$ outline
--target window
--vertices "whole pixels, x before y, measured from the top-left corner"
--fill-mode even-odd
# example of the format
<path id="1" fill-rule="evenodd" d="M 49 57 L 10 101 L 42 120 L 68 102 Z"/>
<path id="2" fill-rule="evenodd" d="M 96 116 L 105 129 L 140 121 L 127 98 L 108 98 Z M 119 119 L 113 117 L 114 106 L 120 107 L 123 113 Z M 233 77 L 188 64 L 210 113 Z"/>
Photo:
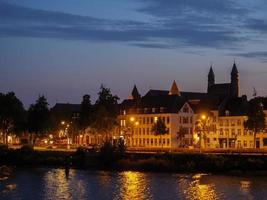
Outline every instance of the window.
<path id="1" fill-rule="evenodd" d="M 147 129 L 143 128 L 143 135 L 145 135 L 146 130 Z"/>
<path id="2" fill-rule="evenodd" d="M 263 138 L 263 146 L 267 146 L 267 138 Z"/>
<path id="3" fill-rule="evenodd" d="M 151 139 L 151 145 L 153 145 L 153 139 Z"/>
<path id="4" fill-rule="evenodd" d="M 225 120 L 225 126 L 229 126 L 229 120 L 227 120 L 229 119 Z"/>
<path id="5" fill-rule="evenodd" d="M 238 129 L 238 135 L 241 136 L 241 129 Z"/>
<path id="6" fill-rule="evenodd" d="M 236 136 L 235 135 L 235 129 L 232 129 L 231 132 L 232 137 Z"/>
<path id="7" fill-rule="evenodd" d="M 148 108 L 144 108 L 144 113 L 147 113 L 148 112 Z"/>
<path id="8" fill-rule="evenodd" d="M 153 124 L 153 117 L 150 118 L 150 123 Z"/>
<path id="9" fill-rule="evenodd" d="M 237 142 L 237 147 L 240 148 L 241 148 L 241 141 L 239 139 Z"/>
<path id="10" fill-rule="evenodd" d="M 235 121 L 233 121 L 235 120 L 231 121 L 231 126 L 235 126 Z"/>
<path id="11" fill-rule="evenodd" d="M 123 115 L 126 115 L 126 110 L 123 110 Z"/>
<path id="12" fill-rule="evenodd" d="M 163 145 L 165 145 L 165 138 L 163 138 Z"/>
<path id="13" fill-rule="evenodd" d="M 186 113 L 190 112 L 189 111 L 189 109 L 187 105 L 186 104 L 183 108 L 183 112 Z"/>
<path id="14" fill-rule="evenodd" d="M 149 139 L 147 137 L 147 145 L 149 145 Z"/>
<path id="15" fill-rule="evenodd" d="M 149 128 L 147 128 L 147 135 L 149 135 Z"/>
<path id="16" fill-rule="evenodd" d="M 229 135 L 229 129 L 225 129 L 225 133 L 228 137 Z"/>
<path id="17" fill-rule="evenodd" d="M 246 149 L 247 145 L 247 141 L 245 139 L 243 142 L 243 145 Z"/>
<path id="18" fill-rule="evenodd" d="M 157 146 L 157 139 L 155 139 L 154 144 L 155 142 L 155 146 Z"/>
<path id="19" fill-rule="evenodd" d="M 167 139 L 167 146 L 171 145 L 170 144 L 170 139 Z"/>
<path id="20" fill-rule="evenodd" d="M 169 116 L 168 118 L 167 116 L 167 124 L 169 124 L 170 120 Z"/>
<path id="21" fill-rule="evenodd" d="M 163 113 L 165 108 L 164 107 L 160 107 L 160 112 Z"/>
<path id="22" fill-rule="evenodd" d="M 219 126 L 223 126 L 223 120 L 219 120 Z"/>
<path id="23" fill-rule="evenodd" d="M 189 121 L 188 117 L 183 117 L 183 124 L 188 124 L 189 122 Z"/>
<path id="24" fill-rule="evenodd" d="M 223 130 L 224 129 L 220 128 L 220 135 L 223 136 Z"/>
<path id="25" fill-rule="evenodd" d="M 241 120 L 239 118 L 237 121 L 237 125 L 240 126 L 241 124 Z"/>
<path id="26" fill-rule="evenodd" d="M 253 141 L 250 141 L 250 148 L 253 148 L 254 144 L 253 146 Z"/>
<path id="27" fill-rule="evenodd" d="M 152 113 L 155 113 L 156 112 L 156 108 L 152 108 Z"/>

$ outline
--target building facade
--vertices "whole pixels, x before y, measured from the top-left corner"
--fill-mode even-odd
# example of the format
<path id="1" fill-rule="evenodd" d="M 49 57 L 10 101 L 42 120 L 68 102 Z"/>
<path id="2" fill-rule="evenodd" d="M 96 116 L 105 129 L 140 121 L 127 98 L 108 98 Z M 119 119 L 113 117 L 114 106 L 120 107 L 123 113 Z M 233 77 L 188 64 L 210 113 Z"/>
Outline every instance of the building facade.
<path id="1" fill-rule="evenodd" d="M 170 90 L 150 90 L 143 96 L 140 95 L 135 85 L 130 98 L 123 101 L 120 106 L 120 116 L 119 118 L 121 127 L 120 133 L 125 139 L 127 147 L 131 149 L 146 150 L 163 148 L 172 150 L 180 148 L 226 149 L 248 149 L 254 147 L 254 133 L 245 129 L 244 122 L 248 119 L 247 115 L 248 101 L 245 95 L 239 97 L 239 75 L 236 64 L 234 62 L 230 76 L 230 83 L 215 83 L 215 75 L 211 66 L 208 76 L 208 85 L 206 93 L 192 92 L 183 92 L 179 90 L 175 81 L 173 83 Z M 156 135 L 152 132 L 152 128 L 158 118 L 162 118 L 169 132 L 161 137 Z M 263 131 L 256 135 L 256 148 L 267 148 L 267 134 Z M 266 102 L 266 115 L 267 113 L 267 100 Z"/>

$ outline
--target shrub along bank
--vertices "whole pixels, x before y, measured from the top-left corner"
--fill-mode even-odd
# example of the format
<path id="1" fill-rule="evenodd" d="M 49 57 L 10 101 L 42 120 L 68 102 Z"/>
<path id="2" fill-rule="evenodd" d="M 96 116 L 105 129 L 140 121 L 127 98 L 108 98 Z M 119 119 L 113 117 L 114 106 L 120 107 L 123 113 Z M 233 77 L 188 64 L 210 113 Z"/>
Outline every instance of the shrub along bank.
<path id="1" fill-rule="evenodd" d="M 232 154 L 215 155 L 191 153 L 159 153 L 155 154 L 141 153 L 125 153 L 124 147 L 109 145 L 111 144 L 106 144 L 101 148 L 100 152 L 88 152 L 88 150 L 80 148 L 74 153 L 70 152 L 44 151 L 33 151 L 31 147 L 25 146 L 20 149 L 15 150 L 0 146 L 0 165 L 31 166 L 38 166 L 69 167 L 99 170 L 128 170 L 147 171 L 170 172 L 233 172 L 256 171 L 267 171 L 267 156 L 261 155 L 230 155 Z"/>

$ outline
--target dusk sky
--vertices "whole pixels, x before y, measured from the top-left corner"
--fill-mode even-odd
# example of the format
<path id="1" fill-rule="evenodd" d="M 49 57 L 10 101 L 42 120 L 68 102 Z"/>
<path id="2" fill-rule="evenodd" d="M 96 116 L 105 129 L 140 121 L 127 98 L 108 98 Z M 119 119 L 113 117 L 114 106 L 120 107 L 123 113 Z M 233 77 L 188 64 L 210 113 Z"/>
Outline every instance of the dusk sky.
<path id="1" fill-rule="evenodd" d="M 57 102 L 80 103 L 83 94 L 90 94 L 94 102 L 101 83 L 111 88 L 112 92 L 123 99 L 128 97 L 135 83 L 143 96 L 150 89 L 169 89 L 174 79 L 181 91 L 206 91 L 207 83 L 207 75 L 211 62 L 215 73 L 216 82 L 229 82 L 231 68 L 235 59 L 240 74 L 241 94 L 246 94 L 251 97 L 254 86 L 260 95 L 267 96 L 267 5 L 266 0 L 120 0 L 0 0 L 0 92 L 14 91 L 27 107 L 36 100 L 39 94 L 44 94 L 52 107 Z"/>

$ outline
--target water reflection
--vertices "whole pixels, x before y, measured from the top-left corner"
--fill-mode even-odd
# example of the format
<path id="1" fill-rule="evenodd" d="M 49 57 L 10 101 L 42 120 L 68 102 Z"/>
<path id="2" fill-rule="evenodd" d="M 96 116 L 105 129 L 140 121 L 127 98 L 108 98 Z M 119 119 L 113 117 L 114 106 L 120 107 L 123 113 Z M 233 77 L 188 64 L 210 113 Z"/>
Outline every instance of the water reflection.
<path id="1" fill-rule="evenodd" d="M 83 199 L 110 200 L 108 199 L 123 200 L 128 199 L 132 200 L 153 199 L 159 200 L 172 199 L 204 200 L 223 199 L 266 199 L 267 193 L 267 187 L 266 176 L 242 176 L 244 177 L 206 174 L 184 174 L 152 173 L 145 173 L 129 171 L 127 172 L 107 172 L 79 170 L 70 169 L 68 180 L 66 177 L 64 169 L 55 169 L 35 168 L 31 169 L 25 168 L 12 171 L 7 170 L 1 177 L 8 177 L 0 181 L 0 200 L 17 200 L 30 199 L 39 200 L 60 199 L 62 200 Z"/>
<path id="2" fill-rule="evenodd" d="M 65 171 L 62 169 L 52 169 L 54 170 L 49 170 L 44 177 L 45 189 L 45 198 L 48 199 L 52 196 L 56 199 L 64 199 L 62 198 L 68 199 L 72 199 L 72 195 L 70 192 L 68 179 L 66 178 Z M 70 177 L 72 176 L 72 171 L 70 170 L 69 178 Z"/>
<path id="3" fill-rule="evenodd" d="M 117 187 L 118 187 L 119 193 L 120 194 L 115 194 L 115 199 L 122 199 L 126 200 L 131 199 L 131 200 L 136 199 L 140 200 L 145 199 L 151 199 L 150 193 L 147 181 L 147 178 L 145 174 L 143 173 L 137 172 L 133 172 L 129 171 L 127 172 L 122 172 L 119 174 L 120 180 Z"/>
<path id="4" fill-rule="evenodd" d="M 182 181 L 180 180 L 178 184 L 179 189 L 182 189 L 184 195 L 183 195 L 185 199 L 189 199 L 192 200 L 192 199 L 196 200 L 200 199 L 199 200 L 205 199 L 206 200 L 214 200 L 219 199 L 219 197 L 216 192 L 214 183 L 210 183 L 206 181 L 202 178 L 206 176 L 205 174 L 197 174 L 193 176 L 191 177 L 193 178 L 182 179 Z"/>
<path id="5" fill-rule="evenodd" d="M 253 199 L 253 196 L 251 194 L 251 182 L 249 181 L 243 180 L 241 181 L 240 182 L 240 190 L 243 195 L 247 197 L 247 199 Z"/>

